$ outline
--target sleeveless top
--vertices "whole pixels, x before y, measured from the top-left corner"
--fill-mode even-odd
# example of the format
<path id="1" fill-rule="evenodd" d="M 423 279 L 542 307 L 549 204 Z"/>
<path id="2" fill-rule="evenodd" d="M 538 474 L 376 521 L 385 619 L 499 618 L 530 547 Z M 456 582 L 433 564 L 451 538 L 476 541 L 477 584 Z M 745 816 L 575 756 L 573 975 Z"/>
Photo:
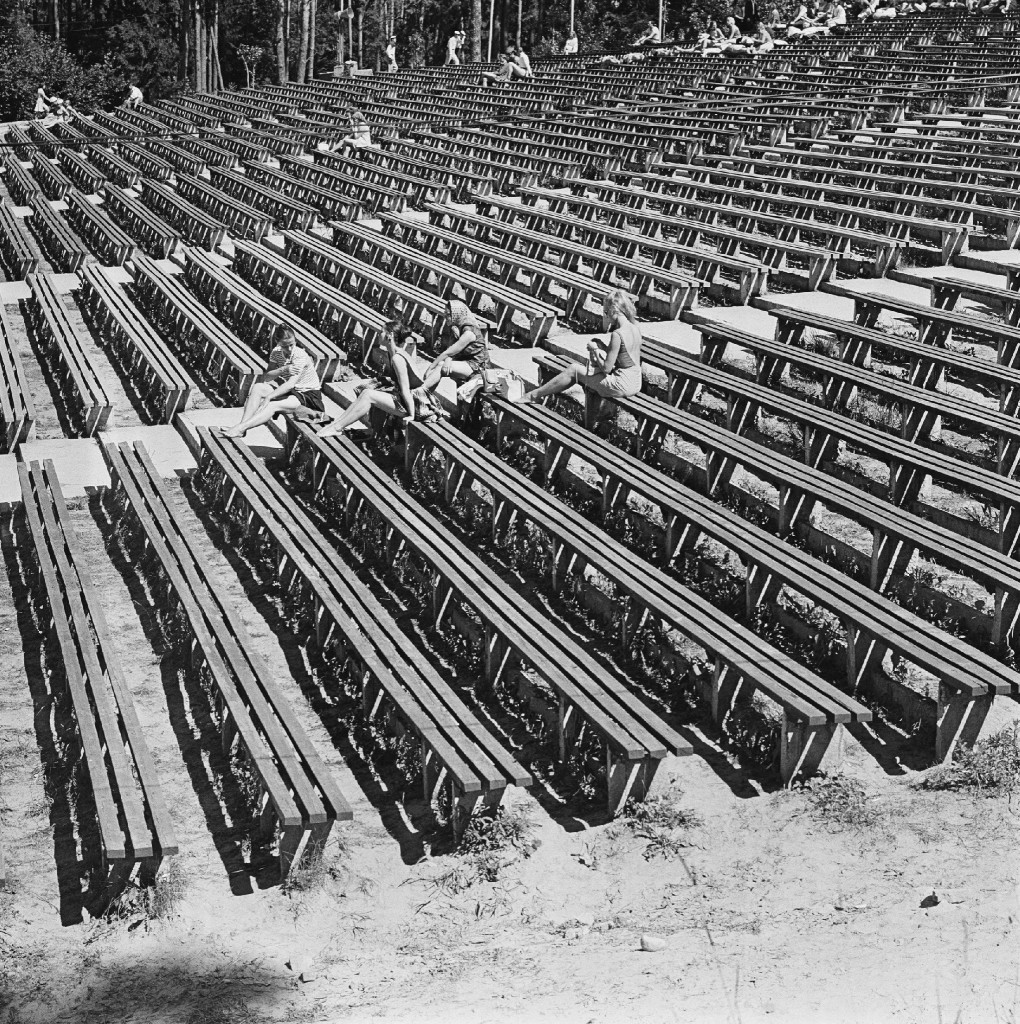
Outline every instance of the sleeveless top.
<path id="1" fill-rule="evenodd" d="M 629 348 L 625 334 L 622 330 L 618 330 L 621 336 L 621 341 L 614 369 L 628 369 L 638 365 L 637 361 L 633 357 Z"/>

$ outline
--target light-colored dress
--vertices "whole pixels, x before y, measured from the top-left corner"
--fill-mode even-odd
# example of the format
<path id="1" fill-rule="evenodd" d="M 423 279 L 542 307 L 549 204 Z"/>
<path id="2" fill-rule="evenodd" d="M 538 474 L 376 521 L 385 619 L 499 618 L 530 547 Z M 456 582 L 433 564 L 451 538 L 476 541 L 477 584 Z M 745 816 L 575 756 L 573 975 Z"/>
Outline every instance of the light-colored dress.
<path id="1" fill-rule="evenodd" d="M 591 388 L 601 397 L 628 397 L 638 394 L 641 390 L 643 381 L 640 363 L 634 358 L 628 345 L 625 333 L 621 331 L 621 339 L 614 369 L 609 373 L 596 372 L 592 375 Z M 636 326 L 632 326 L 634 331 L 638 330 Z"/>

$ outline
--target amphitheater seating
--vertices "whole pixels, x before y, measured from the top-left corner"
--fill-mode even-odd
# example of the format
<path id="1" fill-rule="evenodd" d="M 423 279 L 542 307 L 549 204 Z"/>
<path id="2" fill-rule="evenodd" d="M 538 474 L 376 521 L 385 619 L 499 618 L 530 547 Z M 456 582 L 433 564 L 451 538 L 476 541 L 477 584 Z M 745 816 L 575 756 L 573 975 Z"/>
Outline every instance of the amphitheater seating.
<path id="1" fill-rule="evenodd" d="M 396 268 L 408 277 L 412 285 L 421 286 L 434 276 L 438 291 L 445 295 L 456 285 L 463 289 L 471 306 L 478 306 L 486 296 L 496 307 L 497 331 L 510 337 L 519 331 L 512 319 L 515 313 L 520 313 L 528 322 L 526 334 L 533 344 L 539 343 L 556 323 L 557 309 L 549 303 L 528 296 L 499 282 L 459 268 L 446 261 L 422 252 L 416 248 L 394 240 L 377 231 L 359 224 L 334 222 L 332 226 L 334 244 L 371 266 L 379 266 L 385 261 L 389 262 L 391 271 Z"/>
<path id="2" fill-rule="evenodd" d="M 412 206 L 421 206 L 430 202 L 449 203 L 452 197 L 450 185 L 433 179 L 402 173 L 366 160 L 355 159 L 330 152 L 317 150 L 312 154 L 316 164 L 330 170 L 337 171 L 355 180 L 362 181 L 373 187 L 379 187 L 395 191 L 405 196 Z"/>
<path id="3" fill-rule="evenodd" d="M 6 453 L 13 452 L 19 444 L 33 437 L 36 415 L 33 400 L 28 388 L 22 363 L 17 350 L 13 332 L 6 314 L 0 303 L 0 432 L 0 451 Z"/>
<path id="4" fill-rule="evenodd" d="M 178 350 L 183 350 L 190 365 L 213 380 L 217 389 L 239 403 L 243 403 L 252 384 L 267 368 L 267 360 L 242 341 L 212 313 L 184 283 L 182 275 L 170 274 L 146 256 L 136 256 L 134 263 L 135 278 L 134 289 L 142 307 Z"/>
<path id="5" fill-rule="evenodd" d="M 31 294 L 26 306 L 26 318 L 33 331 L 38 347 L 44 354 L 52 380 L 59 383 L 64 394 L 68 411 L 80 428 L 81 436 L 90 436 L 106 428 L 113 406 L 88 350 L 88 340 L 70 318 L 68 309 L 54 282 L 52 275 L 34 273 L 27 278 Z"/>
<path id="6" fill-rule="evenodd" d="M 188 285 L 213 309 L 235 327 L 241 337 L 251 340 L 255 348 L 268 354 L 274 329 L 282 322 L 295 329 L 298 343 L 313 358 L 320 381 L 331 381 L 346 359 L 346 352 L 322 332 L 283 305 L 265 296 L 262 291 L 198 250 L 185 248 Z"/>
<path id="7" fill-rule="evenodd" d="M 429 800 L 445 782 L 451 790 L 455 834 L 460 832 L 473 810 L 497 807 L 508 785 L 530 786 L 531 775 L 518 764 L 434 667 L 419 657 L 389 613 L 296 504 L 292 497 L 245 445 L 201 429 L 203 448 L 202 480 L 208 496 L 248 530 L 269 540 L 285 566 L 280 574 L 277 556 L 269 557 L 269 568 L 296 609 L 308 606 L 315 624 L 314 642 L 324 654 L 337 647 L 353 662 L 347 673 L 359 692 L 367 723 L 395 718 L 406 742 L 414 746 L 425 795 Z"/>
<path id="8" fill-rule="evenodd" d="M 86 241 L 104 264 L 110 266 L 122 265 L 132 258 L 135 250 L 134 240 L 118 226 L 108 215 L 79 192 L 75 190 L 67 196 L 68 218 L 78 235 Z"/>
<path id="9" fill-rule="evenodd" d="M 15 280 L 23 279 L 37 270 L 39 261 L 32 249 L 24 219 L 15 216 L 10 206 L 4 202 L 0 202 L 0 255 L 7 270 Z"/>
<path id="10" fill-rule="evenodd" d="M 645 463 L 598 440 L 594 435 L 544 410 L 496 402 L 500 421 L 518 419 L 540 436 L 543 447 L 543 467 L 546 484 L 552 487 L 570 455 L 576 455 L 595 467 L 601 480 L 603 517 L 618 509 L 628 494 L 637 494 L 662 510 L 665 525 L 661 560 L 668 568 L 681 553 L 692 553 L 700 538 L 707 535 L 736 553 L 746 572 L 746 615 L 751 619 L 759 606 L 775 599 L 783 587 L 794 590 L 836 617 L 846 628 L 846 684 L 854 694 L 869 674 L 878 670 L 887 649 L 939 679 L 942 704 L 955 704 L 954 714 L 937 716 L 947 729 L 975 719 L 962 706 L 974 702 L 989 703 L 996 694 L 1020 698 L 1020 676 L 995 659 L 968 648 L 888 600 L 880 597 L 836 568 L 829 567 L 683 485 L 649 470 Z M 941 757 L 959 741 L 958 733 L 936 733 L 935 747 Z M 502 421 L 496 437 L 507 434 L 507 424 Z"/>
<path id="11" fill-rule="evenodd" d="M 3 165 L 5 186 L 13 201 L 19 205 L 35 207 L 42 198 L 42 193 L 39 184 L 23 166 L 21 159 L 9 153 L 4 159 Z"/>
<path id="12" fill-rule="evenodd" d="M 181 234 L 156 215 L 139 200 L 114 184 L 107 184 L 104 189 L 104 209 L 112 219 L 134 238 L 138 240 L 142 249 L 151 256 L 164 259 L 169 257 L 181 240 Z"/>
<path id="13" fill-rule="evenodd" d="M 91 256 L 90 250 L 79 236 L 74 232 L 66 219 L 54 210 L 50 204 L 40 196 L 33 205 L 33 214 L 28 220 L 29 225 L 51 263 L 59 270 L 73 273 L 78 272 Z"/>
<path id="14" fill-rule="evenodd" d="M 359 180 L 341 172 L 317 165 L 306 160 L 283 156 L 279 159 L 280 169 L 300 180 L 311 183 L 317 187 L 344 196 L 357 203 L 364 209 L 373 213 L 385 210 L 400 212 L 406 208 L 409 199 L 397 189 L 378 185 L 366 180 Z"/>
<path id="15" fill-rule="evenodd" d="M 406 241 L 422 251 L 460 265 L 466 260 L 468 269 L 485 277 L 487 268 L 496 265 L 495 275 L 499 282 L 522 290 L 557 307 L 567 319 L 584 317 L 586 300 L 593 298 L 598 305 L 607 289 L 603 281 L 499 246 L 478 241 L 458 232 L 383 213 L 382 218 L 384 234 Z M 670 313 L 674 318 L 694 303 L 697 293 L 697 282 L 685 280 L 686 287 L 675 288 L 671 296 Z M 554 286 L 564 294 L 558 295 L 553 292 Z M 601 322 L 601 308 L 595 316 Z M 522 281 L 522 274 L 529 279 Z"/>
<path id="16" fill-rule="evenodd" d="M 82 270 L 81 307 L 88 320 L 115 354 L 127 375 L 135 380 L 138 398 L 157 422 L 170 423 L 177 413 L 187 408 L 194 388 L 194 382 L 163 340 L 143 316 L 122 287 L 115 282 L 104 268 L 93 264 Z"/>
<path id="17" fill-rule="evenodd" d="M 244 166 L 246 175 L 254 182 L 273 191 L 276 195 L 305 204 L 320 214 L 324 220 L 360 220 L 364 214 L 360 203 L 343 194 L 300 180 L 282 170 L 247 161 Z"/>
<path id="18" fill-rule="evenodd" d="M 209 709 L 217 717 L 225 759 L 242 762 L 258 787 L 251 801 L 251 832 L 264 843 L 272 843 L 274 830 L 279 829 L 278 860 L 282 879 L 305 848 L 321 852 L 334 822 L 352 819 L 352 811 L 254 646 L 230 598 L 211 575 L 206 560 L 187 530 L 181 528 L 165 483 L 142 445 L 110 444 L 104 446 L 113 481 L 109 498 L 119 522 L 152 557 L 140 563 L 152 576 L 153 609 L 169 641 L 172 637 L 188 652 L 193 669 L 201 667 L 215 696 Z"/>
<path id="19" fill-rule="evenodd" d="M 345 438 L 319 439 L 306 427 L 289 423 L 292 464 L 304 458 L 311 461 L 311 477 L 317 496 L 324 498 L 328 488 L 337 488 L 345 529 L 351 533 L 370 511 L 384 520 L 389 541 L 383 551 L 373 548 L 373 557 L 383 556 L 389 563 L 402 550 L 418 561 L 432 585 L 431 628 L 443 630 L 455 604 L 462 604 L 482 621 L 486 686 L 495 689 L 507 682 L 518 661 L 525 663 L 557 696 L 559 707 L 554 719 L 560 760 L 564 759 L 586 732 L 605 745 L 609 813 L 619 813 L 629 798 L 639 799 L 650 785 L 658 764 L 667 753 L 686 754 L 692 749 L 657 714 L 624 689 L 614 677 L 576 641 L 501 581 L 500 577 Z"/>
<path id="20" fill-rule="evenodd" d="M 66 148 L 60 151 L 59 162 L 64 171 L 76 187 L 86 194 L 94 194 L 99 192 L 106 182 L 106 176 L 82 155 L 70 149 Z"/>
<path id="21" fill-rule="evenodd" d="M 189 244 L 198 246 L 211 252 L 218 248 L 226 236 L 227 226 L 198 207 L 179 196 L 171 186 L 145 178 L 141 195 L 142 202 L 182 236 Z"/>
<path id="22" fill-rule="evenodd" d="M 270 215 L 277 226 L 285 230 L 305 230 L 312 226 L 316 218 L 316 212 L 313 207 L 284 195 L 278 190 L 261 184 L 249 177 L 222 168 L 212 167 L 210 171 L 210 180 L 215 187 L 243 203 Z"/>
<path id="23" fill-rule="evenodd" d="M 56 201 L 63 201 L 67 199 L 69 193 L 74 190 L 74 184 L 61 168 L 48 160 L 40 158 L 38 154 L 34 154 L 32 173 L 33 178 L 37 181 L 44 195 L 49 199 Z"/>
<path id="24" fill-rule="evenodd" d="M 271 216 L 241 202 L 208 183 L 203 179 L 186 174 L 177 173 L 177 189 L 181 196 L 188 201 L 196 204 L 213 217 L 221 221 L 240 236 L 258 241 L 271 231 L 273 220 Z"/>
<path id="25" fill-rule="evenodd" d="M 137 167 L 146 178 L 166 182 L 173 176 L 175 169 L 173 164 L 134 144 L 123 143 L 119 144 L 119 154 L 124 160 Z"/>
<path id="26" fill-rule="evenodd" d="M 46 658 L 47 683 L 56 700 L 52 710 L 55 718 L 67 707 L 76 723 L 73 732 L 82 750 L 69 756 L 81 759 L 95 806 L 101 849 L 97 867 L 108 890 L 121 890 L 137 870 L 143 879 L 153 879 L 163 859 L 179 852 L 177 842 L 158 773 L 136 714 L 134 704 L 88 563 L 83 554 L 52 461 L 18 464 L 25 513 L 34 545 L 33 559 L 24 559 L 37 583 L 37 604 L 43 615 L 43 631 L 54 638 L 59 660 Z M 88 857 L 88 844 L 81 843 Z"/>

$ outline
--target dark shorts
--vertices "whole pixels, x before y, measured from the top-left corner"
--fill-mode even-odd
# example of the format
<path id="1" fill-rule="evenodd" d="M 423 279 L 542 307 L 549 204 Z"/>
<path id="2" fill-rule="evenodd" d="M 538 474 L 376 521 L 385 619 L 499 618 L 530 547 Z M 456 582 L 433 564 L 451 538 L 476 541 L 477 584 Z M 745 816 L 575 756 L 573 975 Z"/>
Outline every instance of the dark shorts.
<path id="1" fill-rule="evenodd" d="M 302 406 L 311 410 L 319 412 L 325 412 L 325 409 L 321 390 L 296 390 L 293 392 Z"/>

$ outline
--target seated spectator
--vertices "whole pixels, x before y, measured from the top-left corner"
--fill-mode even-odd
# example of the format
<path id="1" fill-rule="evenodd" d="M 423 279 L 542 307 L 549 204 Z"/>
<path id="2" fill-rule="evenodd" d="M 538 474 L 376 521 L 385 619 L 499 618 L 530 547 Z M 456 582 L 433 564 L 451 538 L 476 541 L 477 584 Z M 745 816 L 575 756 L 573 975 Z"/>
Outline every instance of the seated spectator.
<path id="1" fill-rule="evenodd" d="M 775 45 L 775 40 L 771 33 L 762 21 L 757 22 L 755 34 L 752 38 L 752 48 L 755 53 L 766 53 L 772 51 Z"/>
<path id="2" fill-rule="evenodd" d="M 372 145 L 372 141 L 370 125 L 362 112 L 356 108 L 352 108 L 349 115 L 350 121 L 349 134 L 340 141 L 340 145 L 349 145 L 355 148 L 363 148 Z"/>
<path id="3" fill-rule="evenodd" d="M 489 367 L 490 363 L 486 330 L 463 301 L 449 299 L 446 308 L 447 327 L 454 340 L 435 357 L 425 373 L 429 379 L 434 371 L 440 370 L 443 376 L 464 380 Z"/>
<path id="4" fill-rule="evenodd" d="M 34 115 L 35 119 L 44 119 L 51 110 L 52 99 L 46 95 L 44 87 L 40 86 L 37 90 L 36 98 L 34 108 Z"/>
<path id="5" fill-rule="evenodd" d="M 269 357 L 267 370 L 250 388 L 239 423 L 234 427 L 223 431 L 226 437 L 243 437 L 247 431 L 268 422 L 276 415 L 297 412 L 302 409 L 323 414 L 325 410 L 318 376 L 310 355 L 297 345 L 295 331 L 289 326 L 281 323 L 274 332 L 274 346 Z"/>
<path id="6" fill-rule="evenodd" d="M 524 73 L 524 77 L 531 78 L 533 74 L 529 58 L 526 52 L 523 51 L 519 44 L 509 50 L 512 62 L 516 64 Z"/>
<path id="7" fill-rule="evenodd" d="M 575 30 L 571 29 L 564 44 L 563 55 L 573 55 L 578 53 L 579 41 Z"/>
<path id="8" fill-rule="evenodd" d="M 143 102 L 144 98 L 142 91 L 139 87 L 137 81 L 133 81 L 130 87 L 128 96 L 126 102 L 126 106 L 130 109 L 135 109 Z"/>
<path id="9" fill-rule="evenodd" d="M 499 53 L 497 59 L 497 69 L 492 72 L 482 72 L 480 84 L 489 84 L 498 85 L 505 84 L 517 78 L 525 78 L 523 69 L 509 60 L 505 53 Z"/>
<path id="10" fill-rule="evenodd" d="M 879 0 L 879 5 L 875 10 L 872 17 L 877 20 L 884 19 L 891 19 L 897 17 L 895 5 L 892 0 Z"/>
<path id="11" fill-rule="evenodd" d="M 647 26 L 640 37 L 635 41 L 634 45 L 637 46 L 653 44 L 657 44 L 661 42 L 661 38 L 659 30 L 656 24 L 652 21 L 648 21 Z"/>
<path id="12" fill-rule="evenodd" d="M 442 374 L 439 370 L 429 370 L 423 377 L 417 367 L 411 348 L 412 333 L 400 321 L 392 320 L 385 324 L 383 331 L 386 341 L 387 362 L 383 372 L 388 379 L 388 386 L 363 390 L 341 416 L 318 432 L 318 437 L 328 437 L 342 434 L 351 426 L 361 421 L 366 421 L 372 409 L 378 409 L 392 417 L 399 417 L 405 425 L 413 420 L 424 422 L 435 419 L 443 412 L 434 392 Z"/>
<path id="13" fill-rule="evenodd" d="M 832 30 L 843 32 L 847 26 L 847 14 L 846 9 L 841 0 L 835 0 L 827 13 L 827 26 Z"/>
<path id="14" fill-rule="evenodd" d="M 720 53 L 722 52 L 724 41 L 722 31 L 714 19 L 709 19 L 705 32 L 700 35 L 699 40 L 702 46 L 702 52 L 704 55 Z"/>
<path id="15" fill-rule="evenodd" d="M 47 127 L 60 123 L 69 123 L 73 117 L 77 115 L 75 108 L 67 101 L 57 96 L 52 96 L 49 98 L 52 105 L 50 113 L 44 118 L 43 125 Z"/>
<path id="16" fill-rule="evenodd" d="M 614 290 L 606 294 L 603 303 L 603 329 L 609 333 L 608 343 L 604 346 L 595 338 L 588 344 L 588 368 L 574 364 L 543 385 L 527 393 L 518 401 L 525 404 L 565 391 L 574 384 L 580 384 L 601 397 L 627 397 L 639 393 L 642 386 L 641 356 L 642 338 L 632 297 L 622 290 Z"/>

